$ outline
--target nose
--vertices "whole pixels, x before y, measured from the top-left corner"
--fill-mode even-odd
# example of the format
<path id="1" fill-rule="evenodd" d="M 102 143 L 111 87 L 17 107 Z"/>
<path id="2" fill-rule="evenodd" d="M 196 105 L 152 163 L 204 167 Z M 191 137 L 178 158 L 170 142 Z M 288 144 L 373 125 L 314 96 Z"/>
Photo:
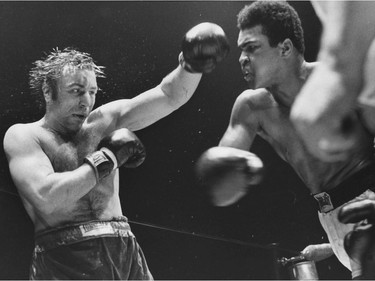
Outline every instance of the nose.
<path id="1" fill-rule="evenodd" d="M 80 107 L 89 107 L 91 105 L 92 101 L 91 95 L 90 95 L 89 91 L 87 91 L 83 92 L 80 96 L 80 100 L 79 103 Z"/>
<path id="2" fill-rule="evenodd" d="M 247 54 L 243 53 L 242 52 L 239 58 L 239 62 L 241 66 L 242 67 L 243 67 L 248 63 L 250 62 L 250 58 Z"/>

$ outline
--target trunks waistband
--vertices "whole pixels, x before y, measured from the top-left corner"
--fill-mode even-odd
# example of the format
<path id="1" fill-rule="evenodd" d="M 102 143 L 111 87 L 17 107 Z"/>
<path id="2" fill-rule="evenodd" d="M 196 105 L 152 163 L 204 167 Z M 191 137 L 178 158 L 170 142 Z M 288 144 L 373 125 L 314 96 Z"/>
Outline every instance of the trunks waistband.
<path id="1" fill-rule="evenodd" d="M 82 223 L 64 226 L 50 230 L 44 231 L 35 235 L 35 248 L 37 252 L 41 252 L 62 246 L 100 237 L 134 237 L 126 217 L 121 217 L 106 221 L 102 221 L 98 220 Z"/>
<path id="2" fill-rule="evenodd" d="M 327 213 L 337 208 L 345 203 L 350 201 L 364 192 L 369 189 L 374 190 L 375 186 L 375 164 L 373 163 L 358 171 L 352 175 L 334 188 L 330 190 L 312 195 L 315 199 L 317 204 L 317 208 L 319 212 L 323 213 Z"/>

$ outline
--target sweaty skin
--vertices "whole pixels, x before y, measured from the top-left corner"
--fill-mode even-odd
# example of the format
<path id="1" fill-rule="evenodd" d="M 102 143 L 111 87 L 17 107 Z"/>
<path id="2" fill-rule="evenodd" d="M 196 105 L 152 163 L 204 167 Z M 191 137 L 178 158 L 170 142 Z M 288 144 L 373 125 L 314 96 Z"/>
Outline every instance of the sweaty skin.
<path id="1" fill-rule="evenodd" d="M 307 63 L 299 56 L 288 38 L 273 49 L 269 44 L 268 39 L 261 31 L 260 25 L 255 27 L 239 31 L 238 46 L 243 50 L 239 59 L 244 77 L 250 87 L 256 90 L 245 90 L 237 99 L 233 107 L 229 125 L 219 144 L 221 146 L 228 146 L 246 150 L 250 149 L 256 135 L 260 136 L 268 142 L 282 158 L 290 164 L 312 193 L 316 193 L 334 188 L 338 184 L 370 162 L 372 143 L 372 137 L 362 128 L 356 139 L 357 144 L 350 161 L 341 161 L 334 163 L 326 163 L 321 161 L 309 152 L 299 136 L 289 118 L 290 110 L 295 98 L 315 66 L 315 63 Z"/>
<path id="2" fill-rule="evenodd" d="M 320 149 L 310 150 L 306 143 L 320 143 L 320 137 L 319 133 L 328 131 L 313 130 L 308 126 L 301 126 L 307 134 L 302 141 L 301 130 L 297 132 L 291 118 L 291 110 L 298 101 L 301 89 L 310 82 L 314 74 L 313 70 L 324 69 L 324 63 L 306 63 L 303 54 L 304 50 L 303 43 L 298 39 L 303 37 L 302 29 L 295 30 L 291 27 L 300 27 L 299 22 L 296 18 L 290 23 L 283 25 L 282 19 L 281 2 L 264 1 L 253 3 L 241 11 L 238 18 L 239 32 L 238 45 L 241 50 L 241 55 L 239 60 L 244 78 L 248 83 L 251 90 L 244 91 L 235 102 L 228 127 L 219 145 L 233 147 L 245 150 L 251 149 L 254 139 L 258 135 L 267 141 L 284 160 L 289 163 L 305 184 L 312 194 L 318 193 L 336 188 L 352 175 L 354 180 L 356 172 L 373 163 L 373 138 L 360 121 L 359 114 L 350 108 L 350 119 L 343 120 L 341 129 L 346 132 L 351 128 L 350 148 L 344 150 L 330 146 L 329 142 L 323 142 L 324 152 Z M 356 278 L 361 275 L 361 266 L 346 255 L 342 242 L 345 235 L 351 231 L 352 226 L 341 224 L 337 219 L 338 207 L 329 213 L 319 212 L 318 216 L 322 226 L 326 232 L 333 251 L 342 264 L 352 271 L 352 277 Z M 319 84 L 320 78 L 316 80 L 318 84 L 310 89 L 315 94 L 308 96 L 317 104 L 325 102 L 318 98 L 324 94 L 318 89 L 336 85 L 337 76 L 323 75 L 325 84 Z M 308 112 L 317 115 L 316 106 L 312 109 L 308 103 L 304 103 L 305 110 L 300 111 L 302 116 L 306 116 Z M 286 29 L 281 41 L 275 24 L 280 24 Z M 328 111 L 329 115 L 338 115 L 336 109 L 341 112 L 342 107 L 333 107 Z M 335 101 L 342 101 L 339 96 L 334 97 Z M 290 36 L 290 31 L 301 36 Z M 333 97 L 325 94 L 325 98 L 329 100 Z M 339 87 L 336 92 L 343 93 Z M 318 14 L 324 14 L 324 8 Z M 344 145 L 348 147 L 346 137 Z M 270 25 L 266 24 L 268 16 Z M 338 121 L 327 118 L 331 122 Z M 255 21 L 259 25 L 253 25 Z"/>
<path id="3" fill-rule="evenodd" d="M 77 70 L 73 72 L 66 71 L 62 77 L 57 80 L 57 98 L 53 100 L 50 89 L 44 92 L 46 103 L 46 115 L 41 119 L 33 123 L 25 124 L 17 124 L 8 129 L 4 139 L 4 148 L 9 161 L 10 172 L 25 206 L 27 212 L 34 223 L 36 232 L 74 222 L 84 222 L 95 219 L 106 220 L 114 217 L 123 216 L 119 196 L 119 182 L 118 169 L 97 183 L 94 171 L 90 165 L 83 163 L 84 157 L 96 150 L 101 139 L 117 129 L 124 128 L 134 131 L 144 128 L 169 114 L 189 100 L 198 85 L 202 74 L 191 74 L 179 67 L 164 78 L 161 84 L 131 99 L 117 100 L 103 105 L 92 111 L 98 88 L 94 72 L 90 70 Z"/>

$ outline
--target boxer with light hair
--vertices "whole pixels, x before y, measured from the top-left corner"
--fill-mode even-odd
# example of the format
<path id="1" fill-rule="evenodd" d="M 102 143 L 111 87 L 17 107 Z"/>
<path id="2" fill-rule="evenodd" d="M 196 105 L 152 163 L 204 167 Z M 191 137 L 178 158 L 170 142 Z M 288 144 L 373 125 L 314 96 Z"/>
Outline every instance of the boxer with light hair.
<path id="1" fill-rule="evenodd" d="M 142 250 L 138 244 L 123 213 L 119 195 L 119 167 L 134 168 L 142 164 L 146 155 L 144 146 L 133 132 L 144 128 L 165 117 L 183 105 L 191 98 L 199 83 L 203 73 L 209 73 L 215 68 L 216 64 L 227 56 L 229 47 L 224 31 L 218 25 L 211 23 L 202 23 L 192 28 L 184 37 L 178 66 L 162 80 L 160 84 L 130 99 L 120 99 L 102 105 L 93 110 L 98 89 L 97 78 L 104 76 L 103 67 L 96 65 L 89 54 L 69 48 L 63 50 L 55 49 L 46 58 L 35 62 L 35 66 L 30 73 L 30 83 L 32 88 L 44 97 L 46 108 L 44 117 L 32 123 L 12 125 L 7 131 L 4 138 L 4 147 L 8 160 L 11 175 L 27 212 L 35 225 L 35 246 L 30 269 L 30 280 L 75 279 L 123 280 L 153 279 Z"/>

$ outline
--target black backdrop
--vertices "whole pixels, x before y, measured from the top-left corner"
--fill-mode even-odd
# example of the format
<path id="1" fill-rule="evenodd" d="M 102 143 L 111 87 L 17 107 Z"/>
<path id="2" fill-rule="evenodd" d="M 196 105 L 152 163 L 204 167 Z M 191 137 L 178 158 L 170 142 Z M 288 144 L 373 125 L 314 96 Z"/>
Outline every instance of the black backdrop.
<path id="1" fill-rule="evenodd" d="M 286 278 L 285 269 L 275 265 L 275 256 L 292 256 L 293 252 L 280 249 L 301 250 L 308 244 L 327 242 L 326 237 L 319 224 L 314 205 L 307 191 L 290 167 L 283 162 L 263 140 L 257 138 L 252 150 L 262 158 L 266 167 L 266 178 L 260 187 L 232 206 L 223 208 L 211 207 L 194 179 L 193 168 L 195 161 L 204 150 L 217 144 L 228 123 L 230 111 L 235 99 L 247 86 L 242 78 L 238 62 L 236 15 L 247 2 L 240 1 L 110 2 L 44 2 L 0 2 L 0 134 L 2 139 L 7 128 L 15 123 L 36 121 L 43 116 L 43 112 L 38 109 L 28 89 L 28 74 L 31 64 L 53 48 L 73 46 L 92 55 L 98 64 L 106 66 L 107 78 L 97 81 L 104 93 L 97 97 L 97 105 L 119 98 L 130 98 L 158 84 L 162 78 L 176 66 L 182 37 L 187 30 L 199 22 L 210 21 L 221 25 L 226 32 L 231 44 L 231 54 L 212 74 L 204 76 L 193 98 L 179 110 L 150 127 L 137 132 L 147 149 L 148 154 L 145 163 L 135 170 L 121 170 L 121 188 L 120 195 L 124 211 L 144 251 L 155 279 L 271 279 Z M 9 174 L 3 150 L 0 152 L 0 224 L 0 279 L 26 279 L 33 243 L 32 225 L 23 208 Z M 321 26 L 309 2 L 290 2 L 300 15 L 305 32 L 307 62 L 315 60 L 319 44 Z M 349 272 L 333 257 L 317 264 L 322 279 L 349 279 Z M 279 248 L 270 247 L 276 243 Z"/>

